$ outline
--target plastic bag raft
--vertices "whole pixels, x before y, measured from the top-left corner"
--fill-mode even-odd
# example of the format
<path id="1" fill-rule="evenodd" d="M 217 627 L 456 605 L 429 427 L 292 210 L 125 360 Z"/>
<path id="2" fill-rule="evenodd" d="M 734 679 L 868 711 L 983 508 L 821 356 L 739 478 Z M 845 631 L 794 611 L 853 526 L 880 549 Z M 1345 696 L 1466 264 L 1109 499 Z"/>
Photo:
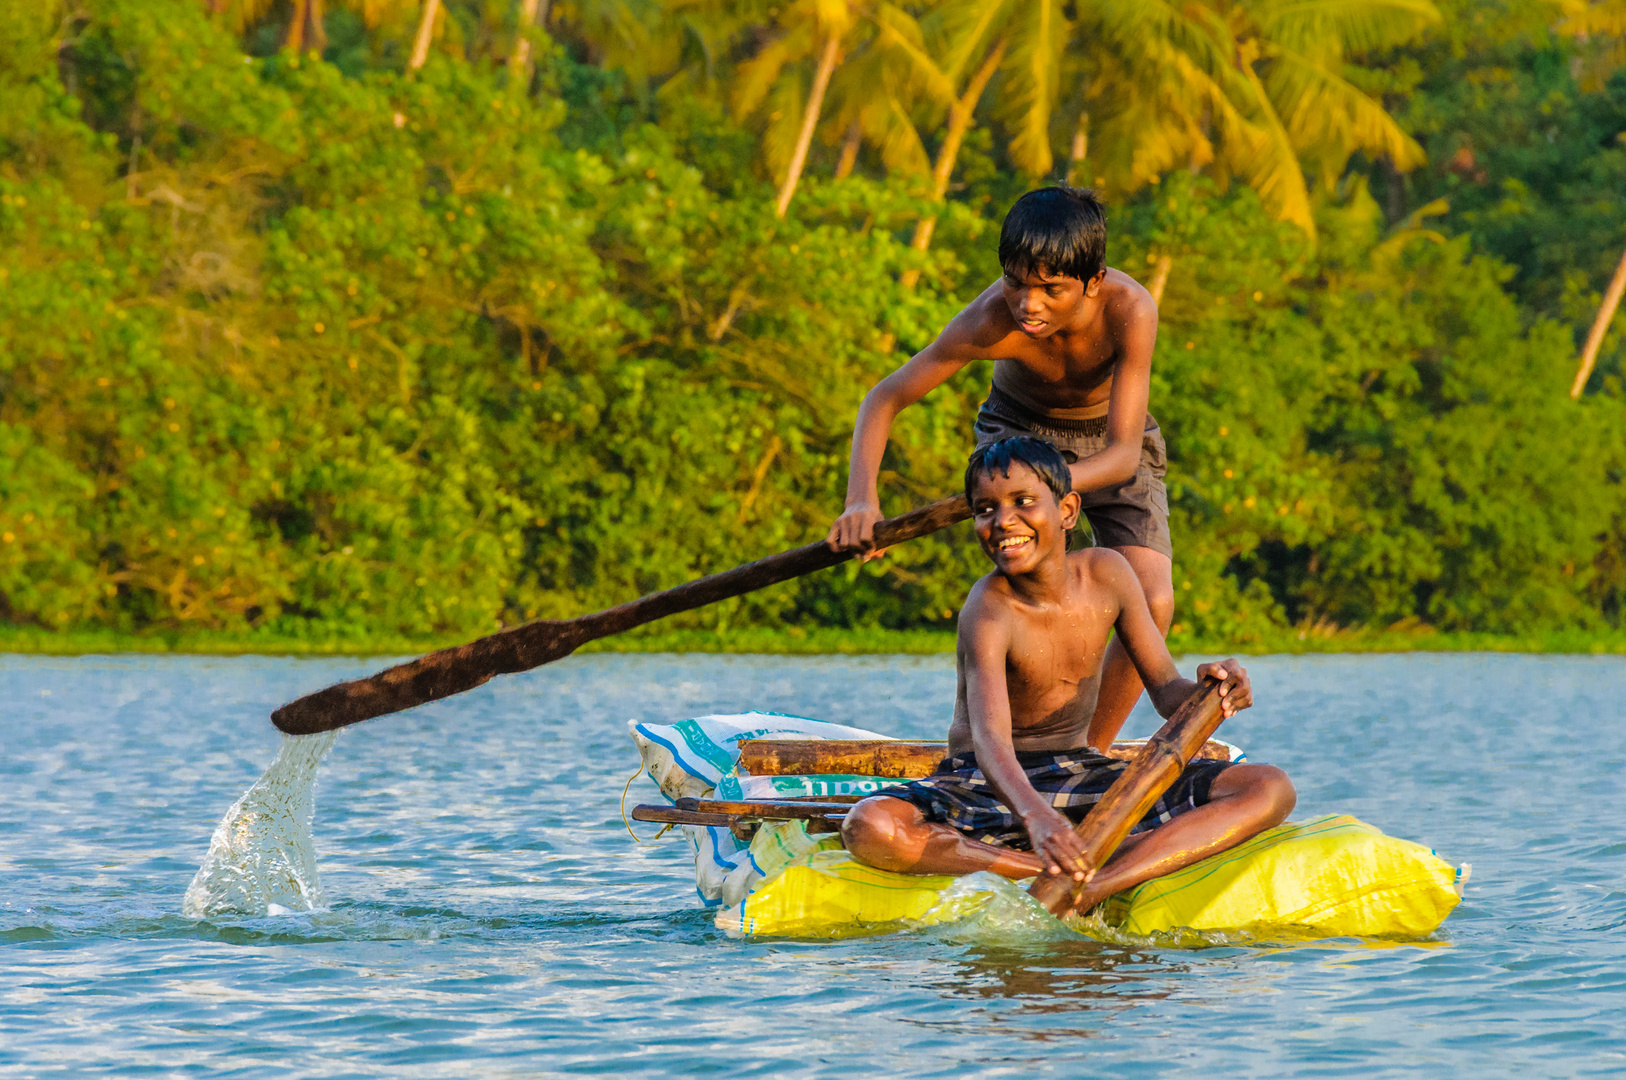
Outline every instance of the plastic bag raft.
<path id="1" fill-rule="evenodd" d="M 1229 939 L 1304 937 L 1420 938 L 1434 932 L 1459 902 L 1466 873 L 1419 844 L 1390 836 L 1348 815 L 1329 815 L 1273 828 L 1228 851 L 1113 896 L 1091 917 L 1120 935 L 1161 936 L 1186 930 Z M 1009 884 L 982 873 L 965 878 L 894 873 L 862 865 L 842 848 L 839 833 L 811 833 L 803 821 L 765 822 L 748 838 L 727 827 L 682 826 L 695 847 L 697 888 L 721 929 L 736 936 L 849 937 L 952 923 L 976 917 L 994 905 L 1031 907 L 1045 920 L 1043 909 Z M 700 717 L 669 726 L 629 724 L 647 769 L 670 800 L 712 796 L 733 800 L 866 795 L 898 780 L 858 774 L 751 775 L 738 769 L 741 740 L 885 740 L 871 732 L 776 713 Z M 1242 751 L 1219 743 L 1237 761 Z"/>

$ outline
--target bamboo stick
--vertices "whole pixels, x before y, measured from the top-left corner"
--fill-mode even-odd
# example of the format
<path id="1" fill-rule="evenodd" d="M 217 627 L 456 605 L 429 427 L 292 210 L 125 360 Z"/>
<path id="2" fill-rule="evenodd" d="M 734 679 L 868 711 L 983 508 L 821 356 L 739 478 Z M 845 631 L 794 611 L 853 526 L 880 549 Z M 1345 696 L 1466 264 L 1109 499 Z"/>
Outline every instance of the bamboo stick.
<path id="1" fill-rule="evenodd" d="M 1083 844 L 1085 865 L 1096 870 L 1104 866 L 1133 828 L 1177 778 L 1222 721 L 1220 681 L 1204 677 L 1198 687 L 1148 742 L 1075 830 Z M 1064 909 L 1083 886 L 1066 873 L 1041 876 L 1030 889 L 1031 894 L 1055 914 Z"/>
<path id="2" fill-rule="evenodd" d="M 568 620 L 540 620 L 493 634 L 462 646 L 441 650 L 366 678 L 342 683 L 295 700 L 272 713 L 272 722 L 288 735 L 315 734 L 409 708 L 475 688 L 496 675 L 522 672 L 565 657 L 587 642 L 616 634 L 661 618 L 731 598 L 842 563 L 859 552 L 835 551 L 822 540 L 602 611 Z M 877 524 L 874 536 L 875 547 L 886 547 L 933 533 L 971 516 L 965 496 L 954 496 Z"/>

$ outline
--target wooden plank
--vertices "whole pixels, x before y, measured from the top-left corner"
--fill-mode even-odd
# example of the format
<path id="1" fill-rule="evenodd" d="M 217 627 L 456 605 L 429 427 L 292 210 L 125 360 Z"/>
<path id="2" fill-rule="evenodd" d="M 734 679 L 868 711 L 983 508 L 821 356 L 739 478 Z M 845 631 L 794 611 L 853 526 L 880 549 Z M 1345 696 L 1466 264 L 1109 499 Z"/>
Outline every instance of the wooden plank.
<path id="1" fill-rule="evenodd" d="M 776 775 L 850 774 L 895 779 L 917 778 L 929 775 L 947 754 L 947 742 L 875 740 L 851 741 L 741 740 L 739 770 L 741 774 Z M 1209 740 L 1197 751 L 1195 758 L 1228 761 L 1230 751 L 1220 743 Z M 1108 756 L 1124 760 L 1133 760 L 1143 743 L 1119 742 L 1110 747 Z"/>
<path id="2" fill-rule="evenodd" d="M 749 839 L 749 830 L 741 827 L 765 820 L 804 820 L 809 833 L 822 833 L 838 831 L 848 806 L 808 814 L 779 812 L 771 805 L 739 803 L 723 804 L 750 808 L 742 813 L 651 804 L 636 805 L 629 816 L 633 821 L 729 828 L 743 839 Z M 706 803 L 706 801 L 684 799 L 684 803 Z"/>
<path id="3" fill-rule="evenodd" d="M 732 801 L 684 798 L 677 800 L 676 807 L 681 810 L 703 813 L 714 813 L 780 820 L 821 818 L 828 816 L 844 817 L 851 808 L 851 804 L 797 801 L 760 800 Z"/>
<path id="4" fill-rule="evenodd" d="M 739 744 L 741 753 L 739 763 L 741 774 L 770 775 L 848 774 L 889 778 L 912 778 L 930 775 L 946 754 L 946 743 L 880 740 L 837 741 L 743 740 Z"/>
<path id="5" fill-rule="evenodd" d="M 717 813 L 701 813 L 660 805 L 638 805 L 633 808 L 630 816 L 633 821 L 696 825 L 711 827 L 729 827 L 738 820 L 739 816 Z"/>

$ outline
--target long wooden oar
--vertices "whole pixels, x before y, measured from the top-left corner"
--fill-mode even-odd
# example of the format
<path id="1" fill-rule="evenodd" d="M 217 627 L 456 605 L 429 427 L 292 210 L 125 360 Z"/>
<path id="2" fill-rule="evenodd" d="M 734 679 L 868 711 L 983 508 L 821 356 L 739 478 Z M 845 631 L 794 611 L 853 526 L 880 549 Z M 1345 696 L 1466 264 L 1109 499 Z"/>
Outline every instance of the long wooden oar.
<path id="1" fill-rule="evenodd" d="M 1075 830 L 1085 848 L 1084 856 L 1087 866 L 1098 869 L 1104 866 L 1133 828 L 1180 775 L 1193 756 L 1210 737 L 1222 721 L 1220 681 L 1206 676 L 1196 689 L 1140 751 Z M 1067 906 L 1082 887 L 1068 873 L 1038 877 L 1029 892 L 1055 914 Z"/>
<path id="2" fill-rule="evenodd" d="M 675 614 L 744 594 L 844 562 L 858 553 L 854 551 L 833 551 L 823 540 L 601 611 L 567 620 L 539 620 L 493 634 L 465 645 L 435 652 L 363 679 L 338 684 L 289 703 L 271 714 L 274 725 L 288 735 L 319 733 L 413 707 L 477 687 L 496 675 L 522 672 L 564 657 L 584 644 Z M 877 547 L 886 547 L 933 533 L 971 516 L 965 496 L 954 496 L 877 524 L 874 534 Z"/>

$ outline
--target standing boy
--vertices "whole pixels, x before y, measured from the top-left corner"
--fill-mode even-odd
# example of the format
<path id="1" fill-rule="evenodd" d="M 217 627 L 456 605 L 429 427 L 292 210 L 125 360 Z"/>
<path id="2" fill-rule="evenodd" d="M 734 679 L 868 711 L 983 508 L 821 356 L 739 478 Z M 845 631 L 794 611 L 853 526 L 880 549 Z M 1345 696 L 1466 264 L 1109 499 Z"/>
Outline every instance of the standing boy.
<path id="1" fill-rule="evenodd" d="M 1016 436 L 977 449 L 964 480 L 979 543 L 996 568 L 972 587 L 959 619 L 957 652 L 958 694 L 945 759 L 932 776 L 884 790 L 860 802 L 845 818 L 842 831 L 847 850 L 869 865 L 900 872 L 956 875 L 988 870 L 1017 880 L 1045 872 L 1070 875 L 1083 886 L 1074 908 L 1084 912 L 1110 895 L 1234 846 L 1285 819 L 1297 800 L 1287 775 L 1271 765 L 1192 761 L 1104 867 L 1088 866 L 1074 829 L 1127 765 L 1097 752 L 1084 742 L 1101 684 L 1109 634 L 1114 628 L 1160 714 L 1168 718 L 1197 686 L 1178 674 L 1127 559 L 1109 548 L 1066 552 L 1065 536 L 1081 512 L 1066 463 L 1054 447 L 1037 439 Z M 1196 673 L 1222 679 L 1222 712 L 1227 717 L 1252 704 L 1247 673 L 1233 660 L 1200 666 Z"/>
<path id="2" fill-rule="evenodd" d="M 1166 634 L 1173 615 L 1172 557 L 1165 486 L 1165 447 L 1158 425 L 1147 412 L 1150 368 L 1157 330 L 1157 306 L 1148 292 L 1128 275 L 1104 265 L 1106 234 L 1104 210 L 1091 192 L 1056 186 L 1030 192 L 1017 201 L 1003 222 L 998 254 L 1005 273 L 947 325 L 936 340 L 869 391 L 856 418 L 845 510 L 830 529 L 828 542 L 834 549 L 873 548 L 873 526 L 882 519 L 877 488 L 879 467 L 894 416 L 974 360 L 995 360 L 991 389 L 974 426 L 979 447 L 1011 435 L 1031 435 L 1054 445 L 1068 462 L 1071 490 L 1079 493 L 1098 546 L 1113 549 L 1129 562 L 1159 632 Z M 1103 749 L 1113 742 L 1143 688 L 1123 645 L 1115 640 L 1108 651 L 1098 705 L 1089 727 L 1088 744 Z"/>

